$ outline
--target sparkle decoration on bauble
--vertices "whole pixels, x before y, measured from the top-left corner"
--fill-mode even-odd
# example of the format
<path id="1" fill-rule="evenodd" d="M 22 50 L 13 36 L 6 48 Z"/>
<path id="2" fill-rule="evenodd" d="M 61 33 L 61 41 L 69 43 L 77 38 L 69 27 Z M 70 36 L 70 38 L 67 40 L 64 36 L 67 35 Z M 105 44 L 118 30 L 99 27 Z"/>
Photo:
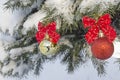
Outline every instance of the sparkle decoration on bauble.
<path id="1" fill-rule="evenodd" d="M 59 46 L 58 48 L 57 42 L 59 41 L 60 37 L 60 36 L 56 31 L 56 23 L 54 22 L 49 23 L 48 25 L 44 26 L 43 25 L 40 21 L 38 24 L 38 32 L 36 34 L 36 40 L 37 40 L 39 44 L 39 48 L 42 54 L 45 55 L 50 55 L 55 54 L 58 50 Z"/>
<path id="2" fill-rule="evenodd" d="M 93 56 L 99 59 L 103 60 L 107 59 L 111 57 L 114 51 L 114 47 L 113 42 L 116 37 L 116 32 L 112 26 L 110 25 L 111 23 L 111 19 L 109 14 L 105 14 L 99 18 L 97 22 L 96 20 L 91 18 L 87 16 L 86 16 L 82 18 L 83 24 L 85 28 L 88 28 L 88 32 L 85 34 L 85 38 L 87 42 L 87 43 L 91 45 L 91 50 L 93 54 Z M 98 35 L 101 33 L 103 33 L 103 36 Z"/>

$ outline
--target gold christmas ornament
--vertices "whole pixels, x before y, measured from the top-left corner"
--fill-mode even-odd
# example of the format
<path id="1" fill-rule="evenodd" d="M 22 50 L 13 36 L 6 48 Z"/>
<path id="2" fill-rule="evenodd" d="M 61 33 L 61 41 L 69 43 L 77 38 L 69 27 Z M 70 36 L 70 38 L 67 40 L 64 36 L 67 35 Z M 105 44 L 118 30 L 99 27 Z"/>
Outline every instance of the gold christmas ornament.
<path id="1" fill-rule="evenodd" d="M 54 44 L 48 40 L 44 40 L 40 42 L 39 47 L 40 50 L 43 55 L 54 55 L 58 50 L 58 45 L 56 44 Z"/>

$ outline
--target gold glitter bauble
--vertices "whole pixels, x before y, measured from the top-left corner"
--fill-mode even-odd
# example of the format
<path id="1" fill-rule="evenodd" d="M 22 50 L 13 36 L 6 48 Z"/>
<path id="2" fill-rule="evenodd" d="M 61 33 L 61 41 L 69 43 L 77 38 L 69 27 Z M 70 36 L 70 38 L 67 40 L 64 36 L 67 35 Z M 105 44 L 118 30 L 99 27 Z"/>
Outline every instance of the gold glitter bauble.
<path id="1" fill-rule="evenodd" d="M 53 44 L 53 43 L 48 40 L 44 40 L 40 42 L 42 43 L 39 44 L 39 48 L 42 54 L 45 55 L 55 55 L 53 54 L 57 53 L 58 49 L 58 45 Z"/>

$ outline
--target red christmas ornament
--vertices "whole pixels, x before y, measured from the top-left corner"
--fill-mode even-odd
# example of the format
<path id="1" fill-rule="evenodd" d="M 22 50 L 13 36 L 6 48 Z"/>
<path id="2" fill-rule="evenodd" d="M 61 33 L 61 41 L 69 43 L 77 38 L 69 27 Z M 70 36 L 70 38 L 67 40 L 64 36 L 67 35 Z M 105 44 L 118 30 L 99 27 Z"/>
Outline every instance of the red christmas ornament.
<path id="1" fill-rule="evenodd" d="M 89 28 L 87 33 L 85 34 L 85 38 L 88 43 L 91 44 L 91 50 L 93 54 L 93 56 L 97 58 L 102 60 L 107 59 L 111 57 L 114 51 L 114 46 L 112 42 L 115 38 L 116 37 L 116 33 L 113 27 L 111 27 L 110 22 L 111 24 L 111 19 L 109 14 L 106 14 L 102 16 L 97 20 L 91 18 L 86 16 L 82 18 L 83 24 L 85 28 Z M 99 36 L 99 33 L 102 32 L 105 37 L 103 37 Z"/>
<path id="2" fill-rule="evenodd" d="M 103 60 L 107 59 L 111 57 L 114 51 L 114 47 L 113 43 L 112 43 L 108 40 L 109 39 L 105 37 L 101 37 L 99 38 L 93 42 L 93 44 L 91 46 L 91 50 L 93 54 L 93 56 L 99 59 Z"/>

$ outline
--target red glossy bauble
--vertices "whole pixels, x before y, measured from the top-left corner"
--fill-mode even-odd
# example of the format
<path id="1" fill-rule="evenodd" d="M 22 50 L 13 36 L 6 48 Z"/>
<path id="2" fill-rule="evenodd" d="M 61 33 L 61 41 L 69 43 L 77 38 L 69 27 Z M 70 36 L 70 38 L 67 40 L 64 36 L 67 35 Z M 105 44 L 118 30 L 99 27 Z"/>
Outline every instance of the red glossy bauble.
<path id="1" fill-rule="evenodd" d="M 114 46 L 112 42 L 108 42 L 110 41 L 105 37 L 101 37 L 99 38 L 93 42 L 93 44 L 91 46 L 91 50 L 93 54 L 93 56 L 99 59 L 103 60 L 107 59 L 111 57 L 114 51 Z"/>

